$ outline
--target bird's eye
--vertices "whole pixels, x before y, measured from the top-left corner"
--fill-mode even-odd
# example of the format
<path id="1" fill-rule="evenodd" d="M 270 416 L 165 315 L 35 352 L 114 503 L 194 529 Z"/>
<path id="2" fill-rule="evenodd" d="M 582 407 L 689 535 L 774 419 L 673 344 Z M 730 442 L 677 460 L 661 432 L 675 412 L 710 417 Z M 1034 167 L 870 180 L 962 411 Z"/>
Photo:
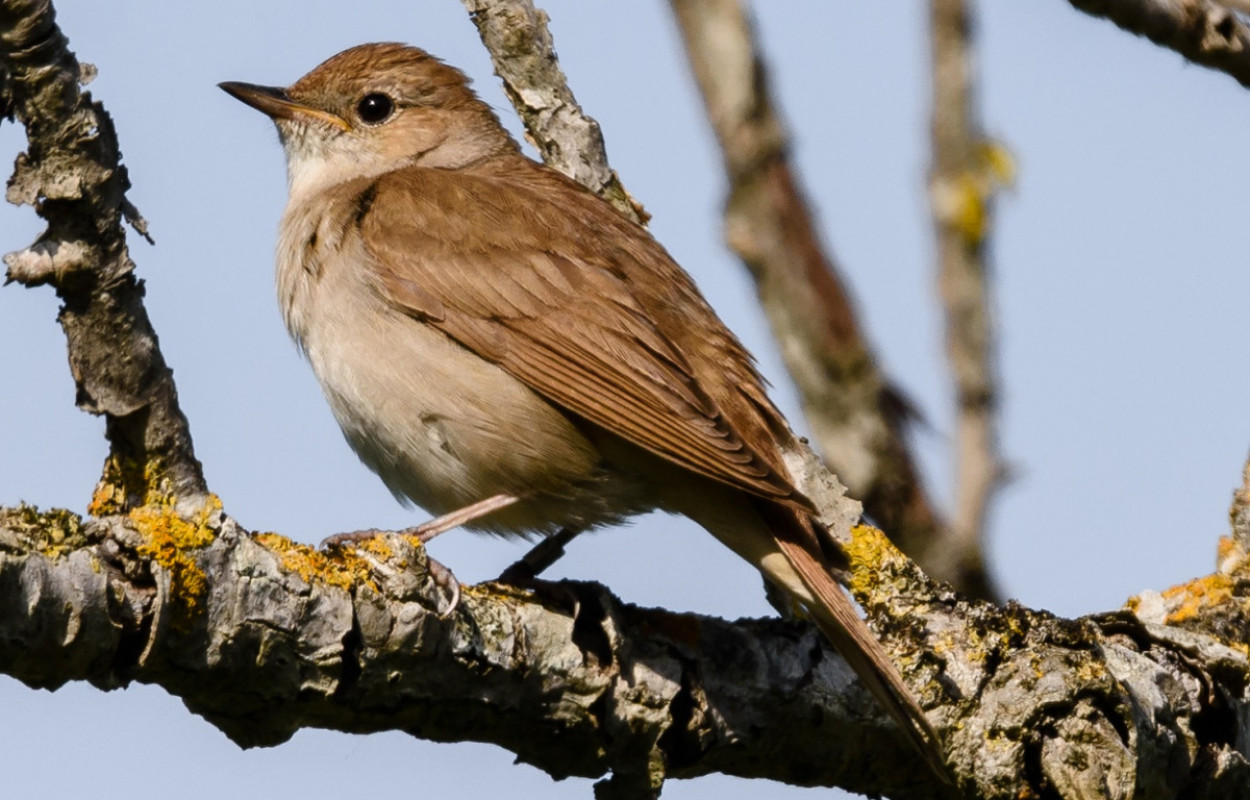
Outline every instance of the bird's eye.
<path id="1" fill-rule="evenodd" d="M 364 96 L 357 104 L 356 111 L 361 121 L 367 124 L 378 124 L 390 117 L 394 110 L 394 103 L 390 97 L 381 93 L 371 93 Z"/>

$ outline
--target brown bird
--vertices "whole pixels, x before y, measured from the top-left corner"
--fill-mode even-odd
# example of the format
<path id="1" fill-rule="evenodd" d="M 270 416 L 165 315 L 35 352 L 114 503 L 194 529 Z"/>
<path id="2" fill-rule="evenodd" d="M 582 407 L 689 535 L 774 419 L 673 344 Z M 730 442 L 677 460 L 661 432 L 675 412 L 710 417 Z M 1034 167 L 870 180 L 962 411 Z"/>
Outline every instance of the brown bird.
<path id="1" fill-rule="evenodd" d="M 290 191 L 278 244 L 277 285 L 282 313 L 291 335 L 307 356 L 350 446 L 396 495 L 479 530 L 524 535 L 604 526 L 656 508 L 689 516 L 758 569 L 806 611 L 939 774 L 945 776 L 939 740 L 898 673 L 832 576 L 843 555 L 787 472 L 782 456 L 795 437 L 767 395 L 752 358 L 711 309 L 690 278 L 648 233 L 566 176 L 526 158 L 463 73 L 418 49 L 397 44 L 369 44 L 338 53 L 287 89 L 223 82 L 221 88 L 275 120 L 286 153 Z"/>

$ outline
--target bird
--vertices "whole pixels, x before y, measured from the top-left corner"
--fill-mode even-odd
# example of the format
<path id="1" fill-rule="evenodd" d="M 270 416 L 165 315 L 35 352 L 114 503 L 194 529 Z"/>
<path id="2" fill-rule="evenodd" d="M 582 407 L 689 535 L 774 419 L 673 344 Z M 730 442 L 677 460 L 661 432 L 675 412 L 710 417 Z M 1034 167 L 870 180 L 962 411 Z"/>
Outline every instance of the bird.
<path id="1" fill-rule="evenodd" d="M 768 395 L 753 358 L 701 295 L 693 280 L 650 233 L 570 178 L 526 156 L 463 72 L 418 48 L 393 42 L 355 46 L 332 57 L 286 88 L 225 81 L 220 88 L 273 119 L 286 155 L 289 197 L 279 230 L 275 273 L 279 306 L 288 331 L 309 362 L 349 445 L 397 497 L 473 530 L 534 537 L 607 526 L 655 509 L 688 516 L 758 570 L 811 618 L 939 776 L 946 777 L 940 740 L 914 696 L 835 578 L 846 557 L 788 471 L 783 456 L 797 438 Z"/>

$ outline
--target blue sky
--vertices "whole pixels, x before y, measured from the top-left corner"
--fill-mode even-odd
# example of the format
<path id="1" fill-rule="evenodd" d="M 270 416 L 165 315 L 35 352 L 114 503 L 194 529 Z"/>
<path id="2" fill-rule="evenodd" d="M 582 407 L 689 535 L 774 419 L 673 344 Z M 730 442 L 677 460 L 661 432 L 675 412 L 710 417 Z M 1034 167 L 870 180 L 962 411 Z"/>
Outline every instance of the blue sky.
<path id="1" fill-rule="evenodd" d="M 1019 183 L 1000 203 L 993 254 L 1003 381 L 1003 449 L 1017 471 L 990 514 L 990 562 L 1008 595 L 1068 616 L 1118 607 L 1128 595 L 1208 572 L 1250 441 L 1250 339 L 1244 331 L 1250 280 L 1244 257 L 1250 95 L 1231 81 L 1052 0 L 981 3 L 981 116 L 1019 160 Z M 338 531 L 413 524 L 423 515 L 400 507 L 348 450 L 279 320 L 271 284 L 274 234 L 285 196 L 283 161 L 271 124 L 216 89 L 222 79 L 287 84 L 338 50 L 366 41 L 399 40 L 417 44 L 461 67 L 516 130 L 473 26 L 455 0 L 173 3 L 58 1 L 59 20 L 80 58 L 100 68 L 92 90 L 114 116 L 134 188 L 129 195 L 150 221 L 156 247 L 132 239 L 131 248 L 211 486 L 243 525 L 313 542 Z M 761 35 L 805 185 L 887 371 L 922 407 L 930 424 L 914 436 L 938 502 L 949 496 L 950 391 L 943 361 L 926 200 L 928 62 L 924 3 L 793 2 L 757 4 Z M 424 744 L 399 734 L 362 737 L 307 731 L 277 749 L 243 752 L 160 690 L 140 686 L 107 695 L 76 685 L 50 695 L 1 679 L 0 761 L 11 786 L 55 797 L 81 793 L 198 797 L 331 796 L 367 785 L 371 793 L 455 792 L 472 797 L 502 788 L 525 797 L 587 797 L 586 782 L 555 783 L 491 746 Z M 578 98 L 604 128 L 612 165 L 653 215 L 652 231 L 696 278 L 715 307 L 755 352 L 797 426 L 796 405 L 741 268 L 720 244 L 721 166 L 664 2 L 548 1 L 557 48 Z M 9 286 L 0 300 L 0 501 L 84 508 L 106 451 L 100 421 L 76 411 L 52 292 Z M 579 540 L 553 574 L 603 580 L 627 601 L 732 616 L 768 614 L 757 575 L 694 526 L 665 516 Z M 521 552 L 519 544 L 450 533 L 431 548 L 467 582 L 491 577 Z M 667 786 L 665 798 L 746 797 L 760 785 L 710 777 Z M 40 230 L 32 211 L 0 206 L 0 251 L 19 249 Z M 16 127 L 0 126 L 0 159 L 9 164 L 23 143 Z M 768 796 L 798 796 L 803 790 L 769 785 Z"/>

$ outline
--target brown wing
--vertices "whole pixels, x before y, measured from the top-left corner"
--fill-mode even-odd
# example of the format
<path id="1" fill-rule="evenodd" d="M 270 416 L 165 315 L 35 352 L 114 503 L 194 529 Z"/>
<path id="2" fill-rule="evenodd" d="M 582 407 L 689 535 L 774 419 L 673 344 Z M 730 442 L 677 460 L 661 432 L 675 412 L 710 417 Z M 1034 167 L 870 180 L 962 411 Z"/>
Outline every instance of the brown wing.
<path id="1" fill-rule="evenodd" d="M 741 406 L 761 405 L 777 418 L 758 422 L 757 437 L 780 419 L 769 403 L 744 351 L 702 301 L 689 280 L 650 237 L 590 195 L 556 180 L 548 189 L 569 194 L 557 209 L 549 195 L 495 175 L 413 169 L 392 173 L 358 190 L 356 218 L 373 257 L 378 289 L 387 301 L 436 327 L 466 347 L 496 363 L 544 397 L 607 430 L 691 470 L 764 497 L 807 507 L 807 502 L 779 471 L 779 453 L 752 446 L 701 384 L 690 356 L 664 327 L 672 328 L 674 315 L 689 312 L 697 318 L 679 321 L 697 332 L 687 348 L 703 361 L 730 342 L 735 352 L 721 352 L 720 378 L 740 383 Z M 698 308 L 689 309 L 692 294 Z"/>

